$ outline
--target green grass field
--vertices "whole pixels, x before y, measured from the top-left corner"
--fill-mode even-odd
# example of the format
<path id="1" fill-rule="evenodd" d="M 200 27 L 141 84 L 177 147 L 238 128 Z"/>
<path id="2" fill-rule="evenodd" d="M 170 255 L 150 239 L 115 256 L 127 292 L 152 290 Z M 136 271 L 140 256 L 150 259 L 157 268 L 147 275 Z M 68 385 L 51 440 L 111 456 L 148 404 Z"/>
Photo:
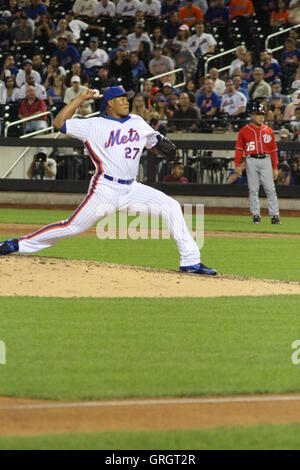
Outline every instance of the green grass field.
<path id="1" fill-rule="evenodd" d="M 291 364 L 292 342 L 300 337 L 299 315 L 300 296 L 243 297 L 238 298 L 192 299 L 187 296 L 183 299 L 50 299 L 0 297 L 0 338 L 5 340 L 7 348 L 7 364 L 0 368 L 0 395 L 72 400 L 120 397 L 216 395 L 300 391 L 299 368 Z M 205 263 L 222 273 L 252 277 L 300 281 L 300 239 L 284 238 L 284 234 L 300 233 L 300 220 L 296 218 L 283 218 L 283 225 L 273 227 L 267 217 L 259 227 L 250 224 L 249 217 L 215 216 L 205 217 L 206 230 L 241 232 L 238 238 L 206 238 L 202 256 Z M 0 438 L 0 449 L 19 448 L 187 449 L 236 448 L 300 448 L 295 435 L 299 433 L 299 424 L 287 426 L 260 426 L 244 428 L 162 432 L 120 433 L 103 433 L 90 435 L 44 436 L 28 438 Z M 173 240 L 99 240 L 94 236 L 70 238 L 38 255 L 90 260 L 176 270 L 180 261 Z M 0 223 L 46 224 L 69 217 L 66 211 L 17 210 L 1 209 Z M 283 238 L 245 238 L 242 233 L 250 231 L 282 233 Z"/>

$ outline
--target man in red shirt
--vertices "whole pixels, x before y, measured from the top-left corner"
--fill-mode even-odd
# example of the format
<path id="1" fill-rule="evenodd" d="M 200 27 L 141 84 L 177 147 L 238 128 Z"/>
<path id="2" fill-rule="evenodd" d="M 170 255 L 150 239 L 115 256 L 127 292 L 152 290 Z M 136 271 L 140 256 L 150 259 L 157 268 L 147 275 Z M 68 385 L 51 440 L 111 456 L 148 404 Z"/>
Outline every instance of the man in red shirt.
<path id="1" fill-rule="evenodd" d="M 195 25 L 196 23 L 203 22 L 204 20 L 203 14 L 201 9 L 198 6 L 194 5 L 193 0 L 187 0 L 186 5 L 181 7 L 178 12 L 178 16 L 180 20 L 181 21 L 186 25 L 190 27 Z"/>
<path id="2" fill-rule="evenodd" d="M 30 117 L 36 114 L 39 114 L 47 111 L 47 109 L 45 101 L 40 99 L 36 98 L 36 94 L 34 86 L 28 86 L 26 90 L 26 98 L 22 100 L 19 110 L 19 118 L 21 119 Z M 47 127 L 47 116 L 43 116 L 33 120 L 26 122 L 24 130 L 25 132 L 29 132 L 38 130 L 43 129 Z"/>
<path id="3" fill-rule="evenodd" d="M 242 172 L 241 164 L 244 154 L 246 158 L 246 166 L 250 204 L 250 208 L 253 218 L 253 223 L 259 224 L 261 219 L 260 214 L 260 207 L 258 194 L 260 183 L 262 184 L 267 198 L 268 208 L 272 224 L 278 224 L 280 223 L 277 197 L 274 182 L 278 177 L 278 164 L 277 147 L 273 130 L 264 124 L 265 112 L 263 105 L 253 101 L 250 110 L 252 120 L 251 123 L 241 128 L 237 138 L 235 150 L 235 166 L 237 176 L 241 176 Z"/>
<path id="4" fill-rule="evenodd" d="M 187 178 L 183 176 L 184 172 L 184 166 L 180 163 L 175 163 L 171 171 L 171 174 L 164 177 L 163 182 L 178 183 L 184 184 L 188 183 L 188 182 Z"/>

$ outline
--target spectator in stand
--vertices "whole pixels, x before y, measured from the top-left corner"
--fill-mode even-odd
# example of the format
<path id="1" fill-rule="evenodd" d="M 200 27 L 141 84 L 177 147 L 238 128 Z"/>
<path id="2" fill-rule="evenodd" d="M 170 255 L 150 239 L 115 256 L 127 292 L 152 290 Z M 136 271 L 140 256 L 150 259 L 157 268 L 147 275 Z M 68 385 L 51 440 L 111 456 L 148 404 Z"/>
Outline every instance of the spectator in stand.
<path id="1" fill-rule="evenodd" d="M 99 66 L 104 65 L 108 62 L 108 56 L 105 50 L 99 48 L 99 42 L 97 37 L 91 37 L 89 44 L 89 48 L 85 48 L 85 49 L 82 53 L 80 62 L 85 68 L 86 73 L 88 77 L 94 77 L 98 74 Z"/>
<path id="2" fill-rule="evenodd" d="M 277 0 L 276 4 L 276 8 L 272 11 L 270 19 L 270 23 L 272 27 L 277 27 L 286 25 L 288 22 L 289 13 L 290 13 L 287 7 L 285 0 Z"/>
<path id="3" fill-rule="evenodd" d="M 174 61 L 170 58 L 162 54 L 162 50 L 160 46 L 155 46 L 154 50 L 153 51 L 153 59 L 150 61 L 149 66 L 149 70 L 151 74 L 153 76 L 172 71 L 175 67 Z"/>
<path id="4" fill-rule="evenodd" d="M 35 88 L 32 86 L 27 86 L 26 93 L 26 98 L 22 100 L 20 105 L 19 112 L 19 119 L 27 118 L 47 111 L 46 102 L 37 98 L 35 92 Z M 47 128 L 47 116 L 42 116 L 30 121 L 25 123 L 24 129 L 25 133 L 39 130 Z"/>
<path id="5" fill-rule="evenodd" d="M 55 26 L 53 22 L 52 21 L 51 15 L 47 12 L 41 15 L 40 21 L 37 22 L 36 27 L 35 33 L 36 39 L 39 39 L 39 42 L 42 44 L 48 43 L 50 38 L 55 31 Z"/>
<path id="6" fill-rule="evenodd" d="M 128 47 L 130 52 L 138 50 L 139 45 L 142 41 L 147 42 L 150 46 L 150 51 L 152 48 L 152 43 L 150 38 L 147 33 L 144 32 L 145 28 L 145 27 L 144 23 L 136 23 L 133 33 L 127 35 L 128 43 Z"/>
<path id="7" fill-rule="evenodd" d="M 65 93 L 64 77 L 60 75 L 54 75 L 54 81 L 53 86 L 49 87 L 47 94 L 48 102 L 50 106 L 55 106 L 60 110 L 64 104 L 63 101 Z"/>
<path id="8" fill-rule="evenodd" d="M 221 102 L 220 109 L 221 113 L 227 114 L 231 118 L 238 118 L 238 119 L 242 118 L 246 110 L 247 100 L 244 94 L 236 90 L 232 79 L 226 79 L 226 91 L 223 97 Z"/>
<path id="9" fill-rule="evenodd" d="M 73 6 L 73 11 L 76 17 L 77 16 L 82 16 L 93 17 L 94 15 L 94 10 L 98 4 L 97 0 L 76 0 Z"/>
<path id="10" fill-rule="evenodd" d="M 37 21 L 42 15 L 43 13 L 47 13 L 47 8 L 45 4 L 43 4 L 41 0 L 30 0 L 29 5 L 26 9 L 26 13 L 28 18 L 32 19 L 33 21 Z"/>
<path id="11" fill-rule="evenodd" d="M 29 59 L 25 59 L 23 62 L 23 69 L 19 70 L 19 71 L 16 77 L 16 83 L 19 88 L 24 84 L 26 83 L 26 78 L 25 80 L 26 75 L 33 75 L 34 77 L 35 83 L 41 84 L 41 77 L 39 73 L 33 69 L 32 61 Z"/>
<path id="12" fill-rule="evenodd" d="M 170 19 L 173 12 L 178 12 L 179 4 L 179 2 L 175 0 L 163 0 L 162 3 L 161 11 L 161 15 L 163 19 Z"/>
<path id="13" fill-rule="evenodd" d="M 179 20 L 184 24 L 190 27 L 194 26 L 196 23 L 203 22 L 204 19 L 203 14 L 201 10 L 198 6 L 195 5 L 193 0 L 186 0 L 186 4 L 179 9 L 178 14 Z"/>
<path id="14" fill-rule="evenodd" d="M 279 163 L 278 168 L 278 177 L 276 181 L 276 184 L 283 185 L 287 186 L 290 185 L 291 177 L 291 173 L 289 165 L 287 162 L 282 162 L 284 163 Z"/>
<path id="15" fill-rule="evenodd" d="M 164 25 L 163 29 L 163 33 L 167 40 L 168 39 L 174 39 L 176 36 L 179 28 L 182 24 L 179 19 L 177 11 L 173 11 L 170 16 L 170 20 L 166 23 Z"/>
<path id="16" fill-rule="evenodd" d="M 166 175 L 163 179 L 163 182 L 186 184 L 189 183 L 189 182 L 186 177 L 182 176 L 184 175 L 184 167 L 182 163 L 174 163 L 170 175 Z"/>
<path id="17" fill-rule="evenodd" d="M 19 100 L 18 94 L 19 90 L 17 86 L 16 88 L 15 78 L 12 74 L 11 76 L 7 76 L 4 80 L 4 86 L 0 87 L 0 104 L 2 105 L 14 103 Z"/>
<path id="18" fill-rule="evenodd" d="M 162 29 L 158 26 L 154 28 L 153 33 L 152 42 L 154 47 L 157 45 L 159 45 L 162 49 L 166 42 L 166 40 L 163 36 L 162 31 Z"/>
<path id="19" fill-rule="evenodd" d="M 72 64 L 75 62 L 79 62 L 80 58 L 80 55 L 78 49 L 73 45 L 68 45 L 67 38 L 65 35 L 60 35 L 58 38 L 58 49 L 57 49 L 53 52 L 53 56 L 58 58 L 59 64 L 65 68 L 67 69 L 71 68 Z"/>
<path id="20" fill-rule="evenodd" d="M 117 84 L 115 78 L 111 76 L 109 78 L 108 73 L 108 68 L 105 66 L 100 66 L 99 69 L 97 77 L 95 77 L 92 81 L 91 88 L 94 88 L 100 90 L 103 88 L 114 86 Z"/>
<path id="21" fill-rule="evenodd" d="M 114 18 L 116 15 L 116 8 L 115 3 L 109 0 L 100 0 L 94 10 L 93 16 L 96 17 L 109 17 Z"/>
<path id="22" fill-rule="evenodd" d="M 229 26 L 230 20 L 230 12 L 228 7 L 225 7 L 225 3 L 224 0 L 211 0 L 210 5 L 206 12 L 205 17 L 205 24 L 221 26 Z"/>
<path id="23" fill-rule="evenodd" d="M 290 102 L 290 101 L 287 95 L 282 94 L 282 89 L 281 82 L 280 80 L 276 80 L 272 83 L 271 88 L 272 90 L 272 94 L 269 101 L 270 102 L 275 98 L 280 98 L 285 106 L 289 104 Z"/>
<path id="24" fill-rule="evenodd" d="M 34 33 L 33 29 L 27 22 L 27 18 L 25 14 L 21 14 L 20 19 L 20 21 L 18 25 L 13 27 L 11 31 L 11 37 L 15 45 L 19 45 L 23 43 L 32 43 L 34 37 Z"/>
<path id="25" fill-rule="evenodd" d="M 188 47 L 187 42 L 190 36 L 189 27 L 186 25 L 184 24 L 179 27 L 176 37 L 173 40 L 173 42 L 177 41 L 181 43 L 182 47 Z"/>
<path id="26" fill-rule="evenodd" d="M 90 31 L 88 30 L 98 31 L 99 33 L 103 32 L 103 28 L 102 27 L 87 23 L 74 17 L 74 15 L 73 11 L 69 11 L 66 15 L 65 20 L 66 18 L 68 28 L 72 33 L 75 39 L 77 42 L 80 38 L 82 31 Z"/>
<path id="27" fill-rule="evenodd" d="M 118 49 L 121 48 L 124 52 L 126 54 L 124 55 L 129 57 L 130 52 L 128 46 L 128 41 L 127 36 L 122 36 L 119 40 L 118 46 L 110 51 L 109 56 L 109 61 L 111 61 L 115 56 Z"/>
<path id="28" fill-rule="evenodd" d="M 157 0 L 145 0 L 141 2 L 141 8 L 144 13 L 145 16 L 154 17 L 159 18 L 161 15 L 161 2 Z"/>
<path id="29" fill-rule="evenodd" d="M 247 89 L 247 84 L 245 88 L 243 85 L 243 81 L 240 75 L 236 74 L 233 77 L 233 83 L 236 91 L 243 93 L 247 101 L 249 100 L 249 95 Z"/>
<path id="30" fill-rule="evenodd" d="M 214 37 L 210 34 L 205 32 L 205 28 L 204 23 L 197 23 L 195 26 L 195 34 L 190 37 L 187 42 L 188 46 L 197 57 L 202 56 L 209 53 L 213 54 L 215 50 L 217 43 Z"/>
<path id="31" fill-rule="evenodd" d="M 230 0 L 229 8 L 230 12 L 231 19 L 233 19 L 237 17 L 249 17 L 255 13 L 253 4 L 251 0 Z"/>
<path id="32" fill-rule="evenodd" d="M 163 95 L 159 95 L 156 100 L 156 112 L 158 113 L 159 117 L 159 123 L 163 125 L 167 126 L 168 122 L 168 117 L 169 117 L 168 113 L 167 100 Z"/>
<path id="33" fill-rule="evenodd" d="M 214 85 L 214 87 L 213 91 L 220 96 L 223 96 L 225 92 L 226 86 L 225 82 L 223 80 L 219 79 L 219 72 L 217 68 L 213 67 L 210 69 L 209 70 L 209 78 L 213 81 Z"/>
<path id="34" fill-rule="evenodd" d="M 249 83 L 248 88 L 249 99 L 254 100 L 258 98 L 268 98 L 272 95 L 271 87 L 264 79 L 264 72 L 262 68 L 258 67 L 256 67 L 253 72 L 253 76 L 254 80 L 253 82 Z"/>
<path id="35" fill-rule="evenodd" d="M 13 55 L 8 55 L 5 59 L 3 66 L 3 69 L 1 70 L 0 79 L 4 79 L 4 73 L 5 71 L 9 71 L 12 76 L 16 77 L 19 71 L 20 70 L 16 67 L 15 66 L 15 60 Z"/>
<path id="36" fill-rule="evenodd" d="M 75 44 L 76 40 L 73 33 L 69 30 L 67 30 L 68 24 L 66 19 L 64 18 L 63 18 L 58 21 L 56 31 L 53 32 L 50 37 L 49 42 L 56 45 L 58 44 L 58 37 L 62 35 L 67 37 L 67 40 L 68 44 Z"/>
<path id="37" fill-rule="evenodd" d="M 204 16 L 208 8 L 208 5 L 207 0 L 194 0 L 194 4 L 200 8 L 203 14 Z"/>
<path id="38" fill-rule="evenodd" d="M 149 42 L 141 41 L 138 48 L 139 59 L 143 61 L 145 65 L 149 64 L 150 61 L 152 56 Z"/>
<path id="39" fill-rule="evenodd" d="M 236 69 L 242 69 L 242 67 L 245 63 L 245 59 L 247 51 L 246 47 L 242 45 L 243 46 L 238 46 L 236 50 L 236 54 L 237 58 L 231 62 L 229 73 L 229 76 L 232 77 Z"/>
<path id="40" fill-rule="evenodd" d="M 47 95 L 46 90 L 43 85 L 35 83 L 35 79 L 31 72 L 25 76 L 26 83 L 20 87 L 22 88 L 19 89 L 18 98 L 19 100 L 24 99 L 26 96 L 26 91 L 28 87 L 29 86 L 30 86 L 34 87 L 35 91 L 36 98 L 41 100 L 45 100 L 47 99 Z"/>
<path id="41" fill-rule="evenodd" d="M 71 87 L 70 87 L 66 89 L 63 102 L 65 103 L 63 104 L 68 104 L 71 102 L 81 94 L 81 93 L 87 88 L 82 85 L 81 86 L 81 81 L 79 76 L 73 76 L 71 80 Z M 85 102 L 88 106 L 93 101 L 89 100 Z"/>
<path id="42" fill-rule="evenodd" d="M 40 75 L 42 77 L 44 70 L 44 65 L 42 60 L 42 56 L 39 54 L 35 54 L 32 59 L 32 62 L 33 70 L 37 71 Z"/>
<path id="43" fill-rule="evenodd" d="M 220 107 L 221 101 L 220 96 L 213 91 L 214 87 L 214 83 L 210 78 L 206 78 L 204 82 L 204 91 L 200 93 L 200 94 L 197 100 L 197 105 L 201 112 L 201 118 L 211 118 L 217 116 Z"/>
<path id="44" fill-rule="evenodd" d="M 272 83 L 276 80 L 280 80 L 281 75 L 281 71 L 279 65 L 273 62 L 272 63 L 272 58 L 267 51 L 263 51 L 260 55 L 261 60 L 262 64 L 262 68 L 264 72 L 264 77 L 265 81 L 271 84 Z"/>
<path id="45" fill-rule="evenodd" d="M 163 95 L 166 99 L 168 103 L 169 104 L 170 104 L 173 91 L 173 88 L 171 83 L 169 82 L 164 82 L 163 84 L 162 91 Z"/>
<path id="46" fill-rule="evenodd" d="M 193 52 L 187 48 L 182 46 L 180 42 L 177 41 L 172 44 L 172 48 L 174 52 L 175 66 L 177 68 L 183 68 L 183 72 L 185 77 L 189 74 L 193 75 L 196 73 L 198 64 L 197 59 Z"/>
<path id="47" fill-rule="evenodd" d="M 143 82 L 142 89 L 142 94 L 144 99 L 145 105 L 147 109 L 151 107 L 152 103 L 152 93 L 151 95 L 152 89 L 152 83 L 150 80 L 146 80 Z M 156 89 L 159 90 L 159 88 Z"/>
<path id="48" fill-rule="evenodd" d="M 284 112 L 285 107 L 281 98 L 282 97 L 275 97 L 271 99 L 267 116 L 267 121 L 270 127 L 275 130 L 279 130 L 282 126 L 283 122 Z"/>
<path id="49" fill-rule="evenodd" d="M 69 72 L 67 76 L 65 79 L 65 85 L 68 87 L 72 86 L 71 85 L 71 80 L 73 76 L 79 76 L 81 81 L 81 84 L 86 87 L 88 87 L 89 82 L 89 78 L 83 70 L 82 66 L 79 61 L 72 64 L 72 65 L 70 73 Z"/>
<path id="50" fill-rule="evenodd" d="M 289 4 L 289 8 L 290 12 L 288 19 L 288 22 L 292 25 L 299 25 L 300 23 L 300 1 L 298 0 L 291 0 Z"/>
<path id="51" fill-rule="evenodd" d="M 146 76 L 147 74 L 147 70 L 143 61 L 139 59 L 139 56 L 137 51 L 132 51 L 130 54 L 130 60 L 132 71 L 132 75 L 134 79 L 138 79 Z"/>
<path id="52" fill-rule="evenodd" d="M 170 123 L 170 131 L 173 132 L 178 131 L 193 132 L 197 132 L 197 126 L 199 115 L 196 109 L 191 102 L 190 98 L 188 93 L 182 93 L 179 97 L 179 104 L 178 108 L 174 113 L 172 120 Z"/>
<path id="53" fill-rule="evenodd" d="M 132 78 L 133 80 L 131 66 L 129 59 L 126 57 L 123 49 L 119 48 L 116 53 L 115 57 L 110 61 L 109 66 L 109 75 L 118 78 L 122 78 L 122 84 L 126 90 L 130 90 L 132 87 Z"/>
<path id="54" fill-rule="evenodd" d="M 134 114 L 138 115 L 145 119 L 146 119 L 147 114 L 147 110 L 144 99 L 143 95 L 139 93 L 134 98 L 132 104 L 132 108 L 131 113 Z"/>
<path id="55" fill-rule="evenodd" d="M 295 110 L 295 114 L 291 117 L 290 124 L 291 129 L 295 136 L 299 136 L 300 134 L 300 107 L 296 105 Z"/>
<path id="56" fill-rule="evenodd" d="M 289 87 L 294 79 L 298 66 L 300 62 L 300 49 L 296 49 L 296 42 L 290 38 L 285 39 L 285 47 L 282 58 L 282 64 L 283 78 L 285 78 L 285 88 Z"/>
<path id="57" fill-rule="evenodd" d="M 253 79 L 253 71 L 255 67 L 254 64 L 254 55 L 252 51 L 247 51 L 245 55 L 244 63 L 241 67 L 242 75 L 243 80 L 247 81 L 248 83 L 252 81 Z"/>
<path id="58" fill-rule="evenodd" d="M 117 13 L 117 17 L 121 17 L 128 16 L 135 17 L 137 11 L 141 9 L 141 5 L 139 0 L 120 0 L 117 5 L 116 11 Z"/>
<path id="59" fill-rule="evenodd" d="M 10 32 L 8 28 L 8 26 L 6 18 L 2 17 L 0 19 L 0 49 L 2 52 L 6 52 L 10 49 L 12 40 Z"/>
<path id="60" fill-rule="evenodd" d="M 292 28 L 289 32 L 289 38 L 294 39 L 294 40 L 296 44 L 296 48 L 300 48 L 300 47 L 299 30 L 294 28 Z"/>

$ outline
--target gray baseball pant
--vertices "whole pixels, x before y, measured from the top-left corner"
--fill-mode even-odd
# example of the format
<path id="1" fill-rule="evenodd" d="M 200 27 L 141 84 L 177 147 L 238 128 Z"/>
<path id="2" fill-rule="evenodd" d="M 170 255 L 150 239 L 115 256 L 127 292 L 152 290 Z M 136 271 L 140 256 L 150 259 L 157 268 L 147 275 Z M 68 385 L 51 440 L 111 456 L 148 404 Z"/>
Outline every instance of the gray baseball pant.
<path id="1" fill-rule="evenodd" d="M 273 177 L 272 165 L 270 156 L 263 159 L 257 159 L 247 156 L 246 161 L 246 168 L 249 192 L 250 208 L 252 215 L 260 215 L 260 205 L 258 196 L 260 184 L 262 184 L 267 198 L 268 209 L 270 216 L 279 215 L 279 210 L 277 197 Z"/>

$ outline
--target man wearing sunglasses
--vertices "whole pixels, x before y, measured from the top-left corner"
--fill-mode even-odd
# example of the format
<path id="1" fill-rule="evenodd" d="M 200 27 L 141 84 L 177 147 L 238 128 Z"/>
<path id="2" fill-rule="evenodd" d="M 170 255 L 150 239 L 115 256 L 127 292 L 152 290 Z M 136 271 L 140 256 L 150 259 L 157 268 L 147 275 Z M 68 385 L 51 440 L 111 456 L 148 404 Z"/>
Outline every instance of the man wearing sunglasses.
<path id="1" fill-rule="evenodd" d="M 264 123 L 265 117 L 265 110 L 263 105 L 253 101 L 249 106 L 249 112 L 251 116 L 251 122 L 240 129 L 236 142 L 235 153 L 235 161 L 236 175 L 241 177 L 242 171 L 241 163 L 244 155 L 246 159 L 246 168 L 249 192 L 250 208 L 252 215 L 254 224 L 259 224 L 261 220 L 260 214 L 259 191 L 260 184 L 262 184 L 267 198 L 268 209 L 271 219 L 271 224 L 280 224 L 278 202 L 274 182 L 278 177 L 278 164 L 277 147 L 273 130 Z"/>

